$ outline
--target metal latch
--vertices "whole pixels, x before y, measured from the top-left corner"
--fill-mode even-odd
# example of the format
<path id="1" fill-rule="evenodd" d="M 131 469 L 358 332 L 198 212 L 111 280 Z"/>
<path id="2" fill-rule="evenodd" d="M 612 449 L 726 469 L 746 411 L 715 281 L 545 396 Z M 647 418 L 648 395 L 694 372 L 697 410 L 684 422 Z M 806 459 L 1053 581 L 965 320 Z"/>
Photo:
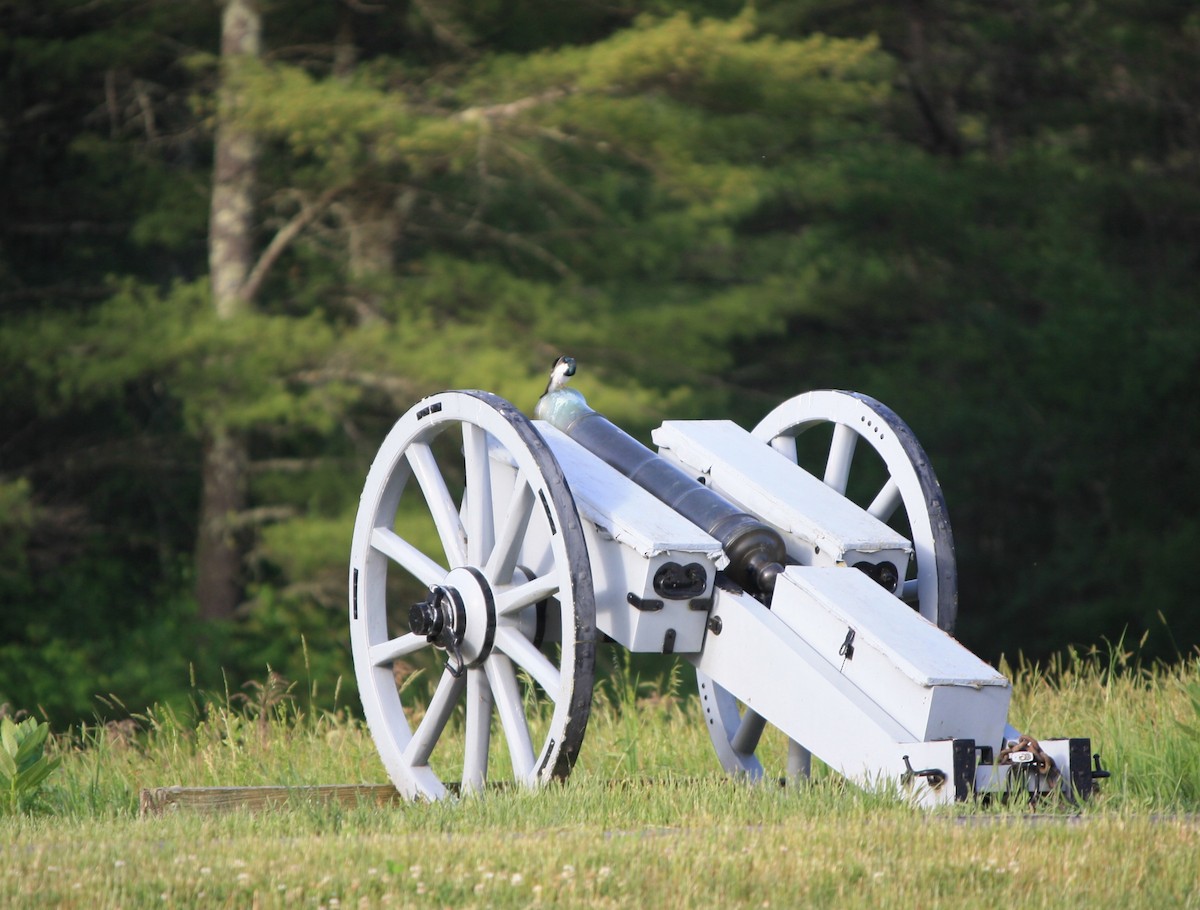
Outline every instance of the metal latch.
<path id="1" fill-rule="evenodd" d="M 932 789 L 936 790 L 942 786 L 948 777 L 942 769 L 933 768 L 916 771 L 912 768 L 908 754 L 902 757 L 906 769 L 901 777 L 901 784 L 906 787 L 911 785 L 915 778 L 924 778 Z"/>

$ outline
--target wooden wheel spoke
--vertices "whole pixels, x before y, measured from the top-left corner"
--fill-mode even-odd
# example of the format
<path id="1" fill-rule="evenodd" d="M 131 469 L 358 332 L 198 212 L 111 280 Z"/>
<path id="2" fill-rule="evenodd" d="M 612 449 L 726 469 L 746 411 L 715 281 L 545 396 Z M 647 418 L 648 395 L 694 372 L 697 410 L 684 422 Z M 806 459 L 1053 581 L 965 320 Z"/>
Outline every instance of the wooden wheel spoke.
<path id="1" fill-rule="evenodd" d="M 424 585 L 429 586 L 439 583 L 447 573 L 446 569 L 388 528 L 377 527 L 370 533 L 370 544 L 372 548 L 382 553 L 394 561 Z"/>
<path id="2" fill-rule="evenodd" d="M 534 647 L 533 643 L 513 627 L 497 628 L 495 645 L 524 670 L 540 685 L 548 699 L 557 703 L 561 697 L 561 672 L 548 658 Z"/>
<path id="3" fill-rule="evenodd" d="M 520 549 L 529 524 L 534 504 L 534 491 L 520 471 L 516 477 L 506 516 L 484 570 L 485 577 L 494 584 L 505 584 L 511 581 Z"/>
<path id="4" fill-rule="evenodd" d="M 465 681 L 461 676 L 456 678 L 450 671 L 445 670 L 427 707 L 425 714 L 404 751 L 403 758 L 409 764 L 416 766 L 426 765 L 465 687 Z"/>
<path id="5" fill-rule="evenodd" d="M 795 436 L 785 435 L 780 435 L 771 440 L 770 446 L 794 463 L 798 463 L 798 456 L 797 441 Z"/>
<path id="6" fill-rule="evenodd" d="M 409 655 L 429 645 L 427 637 L 409 632 L 397 637 L 372 646 L 369 650 L 369 659 L 374 666 L 385 666 L 399 659 Z"/>
<path id="7" fill-rule="evenodd" d="M 850 427 L 843 424 L 835 425 L 824 476 L 824 483 L 844 495 L 847 488 L 850 470 L 858 438 L 858 434 Z"/>
<path id="8" fill-rule="evenodd" d="M 466 680 L 467 691 L 465 733 L 465 747 L 462 786 L 464 792 L 477 792 L 482 790 L 486 782 L 488 757 L 494 699 L 484 668 L 472 668 L 467 671 Z"/>
<path id="9" fill-rule="evenodd" d="M 532 773 L 534 757 L 530 733 L 524 711 L 523 699 L 512 662 L 505 656 L 494 652 L 486 662 L 487 680 L 491 686 L 501 723 L 508 745 L 514 776 L 519 781 L 527 781 Z"/>
<path id="10" fill-rule="evenodd" d="M 902 502 L 902 495 L 898 484 L 894 478 L 889 478 L 871 502 L 867 509 L 869 514 L 885 523 L 890 519 Z"/>
<path id="11" fill-rule="evenodd" d="M 513 587 L 496 595 L 496 611 L 498 616 L 509 615 L 558 593 L 561 587 L 560 579 L 552 572 L 522 584 Z"/>
<path id="12" fill-rule="evenodd" d="M 494 535 L 493 506 L 488 436 L 487 430 L 472 424 L 463 424 L 463 439 L 466 479 L 466 488 L 463 508 L 465 512 L 464 522 L 467 536 L 467 562 L 472 565 L 482 565 L 493 548 Z"/>
<path id="13" fill-rule="evenodd" d="M 406 455 L 423 494 L 443 547 L 448 564 L 452 566 L 463 565 L 466 561 L 466 535 L 457 509 L 430 446 L 425 443 L 414 443 L 407 451 Z"/>
<path id="14" fill-rule="evenodd" d="M 746 709 L 737 730 L 731 739 L 731 746 L 735 752 L 745 755 L 752 755 L 756 749 L 767 724 L 765 718 L 750 709 Z"/>

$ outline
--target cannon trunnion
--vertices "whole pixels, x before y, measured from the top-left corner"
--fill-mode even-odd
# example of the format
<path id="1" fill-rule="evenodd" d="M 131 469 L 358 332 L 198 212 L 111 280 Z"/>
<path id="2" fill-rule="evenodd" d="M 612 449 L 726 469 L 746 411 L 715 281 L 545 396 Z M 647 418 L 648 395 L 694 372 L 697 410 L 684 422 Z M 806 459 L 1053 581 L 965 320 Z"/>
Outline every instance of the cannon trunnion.
<path id="1" fill-rule="evenodd" d="M 1010 682 L 950 637 L 958 607 L 953 545 L 940 488 L 912 432 L 888 408 L 865 396 L 842 392 L 812 392 L 782 404 L 750 433 L 728 421 L 668 421 L 654 432 L 655 454 L 595 412 L 561 380 L 575 371 L 562 360 L 533 421 L 496 395 L 476 391 L 442 392 L 415 405 L 388 434 L 368 475 L 355 525 L 350 571 L 350 637 L 365 714 L 391 780 L 409 798 L 439 799 L 455 779 L 469 792 L 500 776 L 531 786 L 569 773 L 583 740 L 590 707 L 597 640 L 605 637 L 634 652 L 676 653 L 695 666 L 702 710 L 719 762 L 732 774 L 804 776 L 813 756 L 863 785 L 894 785 L 926 805 L 1000 791 L 1087 797 L 1094 783 L 1088 739 L 1036 741 L 1007 725 Z M 832 438 L 814 471 L 798 463 L 796 438 L 815 428 L 833 426 Z M 859 448 L 880 475 L 861 504 L 846 495 Z"/>

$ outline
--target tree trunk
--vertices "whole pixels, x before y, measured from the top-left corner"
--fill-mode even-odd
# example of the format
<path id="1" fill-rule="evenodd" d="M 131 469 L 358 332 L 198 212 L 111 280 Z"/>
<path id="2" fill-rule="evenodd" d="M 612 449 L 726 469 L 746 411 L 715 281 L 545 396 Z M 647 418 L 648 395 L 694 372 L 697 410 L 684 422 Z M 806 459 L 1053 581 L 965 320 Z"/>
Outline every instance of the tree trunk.
<path id="1" fill-rule="evenodd" d="M 229 115 L 235 100 L 229 77 L 241 61 L 258 56 L 260 50 L 261 16 L 257 0 L 228 0 L 223 4 L 221 38 L 222 75 L 214 153 L 214 166 L 209 231 L 209 265 L 214 307 L 220 320 L 232 319 L 249 308 L 244 289 L 254 263 L 254 206 L 256 142 L 252 133 L 239 127 Z M 241 600 L 241 551 L 233 532 L 232 518 L 245 507 L 245 444 L 239 435 L 225 426 L 214 425 L 207 432 L 202 465 L 202 488 L 196 550 L 196 595 L 200 617 L 217 620 L 231 615 Z"/>
<path id="2" fill-rule="evenodd" d="M 214 154 L 214 168 L 209 230 L 209 262 L 214 304 L 220 319 L 232 318 L 249 307 L 243 291 L 254 262 L 254 205 L 256 142 L 251 132 L 238 126 L 230 115 L 236 99 L 230 78 L 242 61 L 257 57 L 260 51 L 261 18 L 256 0 L 226 0 L 223 10 L 221 47 L 222 73 Z"/>
<path id="3" fill-rule="evenodd" d="M 233 524 L 230 519 L 245 507 L 245 448 L 240 438 L 223 428 L 217 428 L 204 442 L 201 504 L 196 553 L 196 595 L 200 617 L 207 620 L 228 618 L 240 603 L 242 591 L 241 551 L 235 538 Z"/>

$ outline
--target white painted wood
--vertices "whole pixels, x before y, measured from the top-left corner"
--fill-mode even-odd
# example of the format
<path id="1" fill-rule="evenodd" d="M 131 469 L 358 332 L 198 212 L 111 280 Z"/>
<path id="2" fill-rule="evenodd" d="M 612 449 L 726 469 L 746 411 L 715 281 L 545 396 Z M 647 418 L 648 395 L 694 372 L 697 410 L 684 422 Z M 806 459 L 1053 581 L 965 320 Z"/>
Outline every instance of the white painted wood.
<path id="1" fill-rule="evenodd" d="M 443 773 L 460 779 L 467 790 L 482 786 L 487 775 L 493 717 L 498 716 L 512 758 L 514 782 L 531 786 L 562 774 L 580 744 L 590 707 L 594 654 L 590 641 L 596 624 L 586 538 L 563 476 L 532 424 L 507 402 L 481 391 L 446 392 L 424 399 L 402 416 L 385 438 L 366 478 L 352 540 L 348 591 L 351 644 L 364 712 L 384 765 L 396 788 L 407 798 L 434 800 L 447 795 Z M 452 592 L 461 606 L 463 626 L 433 640 L 404 628 L 407 602 L 389 603 L 389 574 Z M 447 667 L 431 698 L 400 690 L 394 662 L 422 651 L 421 659 Z M 427 509 L 437 536 L 429 541 L 396 521 L 402 501 Z M 450 719 L 466 699 L 466 755 L 452 744 L 439 749 Z M 465 477 L 466 487 L 457 505 L 447 480 Z M 537 685 L 527 686 L 518 680 L 510 657 L 515 658 Z M 525 715 L 527 708 L 541 720 L 535 745 Z M 540 652 L 530 639 L 535 635 L 548 646 Z M 455 676 L 468 663 L 466 678 Z"/>
<path id="2" fill-rule="evenodd" d="M 953 769 L 953 741 L 918 742 L 902 724 L 843 674 L 778 615 L 747 594 L 717 588 L 712 616 L 720 622 L 720 634 L 709 633 L 702 653 L 687 657 L 699 671 L 701 704 L 707 723 L 721 723 L 718 713 L 728 707 L 728 701 L 716 699 L 710 681 L 715 680 L 728 693 L 835 770 L 862 785 L 900 784 L 907 754 L 914 769 L 941 768 L 949 775 Z M 954 786 L 947 784 L 935 790 L 918 779 L 910 792 L 915 801 L 930 805 L 954 801 Z M 861 574 L 844 568 L 838 572 Z"/>
<path id="3" fill-rule="evenodd" d="M 907 555 L 912 550 L 908 540 L 771 447 L 766 446 L 732 421 L 667 421 L 651 434 L 661 454 L 700 477 L 724 497 L 779 530 L 789 541 L 789 553 L 802 561 L 829 564 L 842 560 L 847 552 L 866 554 L 891 550 Z"/>
<path id="4" fill-rule="evenodd" d="M 998 746 L 1003 735 L 1011 688 L 1006 678 L 939 628 L 896 599 L 860 571 L 839 568 L 789 567 L 778 580 L 771 609 L 849 683 L 857 687 L 905 728 L 913 739 L 970 738 L 982 744 Z M 855 632 L 849 649 L 845 648 L 849 631 Z"/>
<path id="5" fill-rule="evenodd" d="M 890 478 L 871 504 L 863 503 L 874 516 L 888 522 L 888 513 L 897 507 L 889 485 L 895 484 L 910 531 L 916 577 L 907 579 L 901 593 L 904 600 L 917 605 L 922 615 L 953 633 L 958 603 L 953 541 L 941 490 L 926 454 L 905 422 L 879 401 L 859 393 L 835 390 L 818 390 L 799 395 L 780 404 L 760 421 L 751 434 L 795 462 L 797 458 L 796 436 L 831 425 L 838 434 L 852 427 L 868 446 L 882 460 Z"/>
<path id="6" fill-rule="evenodd" d="M 616 540 L 647 557 L 668 553 L 702 555 L 722 568 L 727 561 L 718 542 L 694 524 L 579 444 L 548 423 L 535 421 L 535 425 L 549 446 L 566 477 L 581 516 L 594 523 Z"/>
<path id="7" fill-rule="evenodd" d="M 578 510 L 587 542 L 596 601 L 596 628 L 633 652 L 660 653 L 667 649 L 682 654 L 698 651 L 703 645 L 707 617 L 706 602 L 711 595 L 717 569 L 727 565 L 727 559 L 718 542 L 694 524 L 550 424 L 534 422 L 564 472 Z M 653 580 L 659 569 L 667 562 L 703 565 L 707 576 L 705 591 L 695 599 L 667 600 L 654 590 Z M 662 602 L 662 608 L 651 611 L 639 610 L 630 604 L 629 597 Z M 530 538 L 526 547 L 536 552 L 544 546 Z M 536 561 L 527 562 L 537 571 Z"/>

